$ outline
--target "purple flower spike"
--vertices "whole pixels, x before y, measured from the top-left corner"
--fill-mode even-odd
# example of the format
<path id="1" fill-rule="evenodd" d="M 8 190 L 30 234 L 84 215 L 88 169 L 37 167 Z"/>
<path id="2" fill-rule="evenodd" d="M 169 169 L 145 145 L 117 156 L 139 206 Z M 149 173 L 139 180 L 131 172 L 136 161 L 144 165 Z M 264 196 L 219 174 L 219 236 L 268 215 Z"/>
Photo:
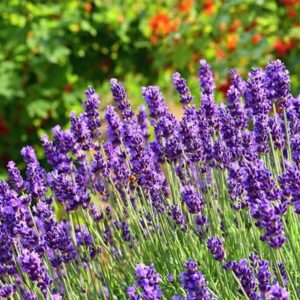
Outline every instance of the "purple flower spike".
<path id="1" fill-rule="evenodd" d="M 153 264 L 147 266 L 143 264 L 139 264 L 136 268 L 135 273 L 136 283 L 135 281 L 135 286 L 131 286 L 126 290 L 130 300 L 158 300 L 162 298 L 162 293 L 159 287 L 159 283 L 161 282 L 161 278 L 159 274 L 155 273 Z M 138 290 L 140 290 L 140 294 Z"/>
<path id="2" fill-rule="evenodd" d="M 267 299 L 270 300 L 287 300 L 289 299 L 289 295 L 286 289 L 286 288 L 281 287 L 278 283 L 274 283 L 276 284 L 272 285 L 270 290 L 267 295 Z"/>
<path id="3" fill-rule="evenodd" d="M 35 281 L 39 284 L 38 285 L 43 293 L 45 294 L 47 289 L 51 285 L 52 281 L 49 277 L 48 275 L 41 259 L 37 253 L 33 251 L 29 251 L 28 249 L 23 249 L 21 254 L 18 258 L 18 259 L 23 271 L 27 274 L 30 280 Z"/>
<path id="4" fill-rule="evenodd" d="M 215 298 L 209 291 L 207 287 L 205 278 L 198 269 L 198 263 L 190 259 L 183 265 L 186 269 L 186 271 L 182 273 L 181 272 L 180 278 L 181 284 L 182 282 L 182 287 L 186 290 L 187 294 L 187 299 L 191 300 L 193 299 L 202 300 L 206 300 L 215 299 Z"/>
<path id="5" fill-rule="evenodd" d="M 219 109 L 214 100 L 214 91 L 216 86 L 215 86 L 213 74 L 211 70 L 210 65 L 204 60 L 200 60 L 199 76 L 199 80 L 201 88 L 201 109 L 203 112 L 210 126 L 216 129 L 219 127 L 218 109 Z"/>
<path id="6" fill-rule="evenodd" d="M 82 103 L 85 107 L 84 118 L 88 128 L 90 132 L 91 137 L 95 138 L 99 137 L 100 133 L 99 129 L 101 125 L 99 108 L 100 106 L 100 100 L 99 96 L 96 92 L 92 87 L 88 87 L 88 88 L 85 93 L 87 100 Z"/>
<path id="7" fill-rule="evenodd" d="M 26 291 L 22 291 L 22 298 L 25 300 L 38 300 L 38 298 L 34 292 L 32 291 L 24 290 Z"/>
<path id="8" fill-rule="evenodd" d="M 238 90 L 241 96 L 243 96 L 245 92 L 246 88 L 246 82 L 242 79 L 241 75 L 237 72 L 237 70 L 233 68 L 233 69 L 230 70 L 229 73 L 231 76 L 231 81 L 234 88 Z"/>
<path id="9" fill-rule="evenodd" d="M 176 72 L 177 73 L 174 73 L 172 78 L 173 80 L 173 84 L 176 89 L 180 95 L 180 102 L 184 104 L 189 104 L 192 100 L 193 98 L 188 87 L 187 86 L 185 79 L 181 77 L 180 73 Z"/>
<path id="10" fill-rule="evenodd" d="M 198 194 L 194 186 L 190 185 L 187 185 L 182 188 L 181 187 L 182 201 L 186 203 L 188 210 L 191 214 L 196 214 L 202 211 L 204 205 L 203 200 Z"/>
<path id="11" fill-rule="evenodd" d="M 113 106 L 109 105 L 105 110 L 105 117 L 107 124 L 108 137 L 111 142 L 115 145 L 117 145 L 119 144 L 121 140 L 121 136 L 122 122 L 119 116 L 115 111 Z"/>
<path id="12" fill-rule="evenodd" d="M 132 118 L 134 116 L 134 112 L 131 110 L 131 106 L 129 102 L 127 100 L 127 95 L 125 91 L 124 87 L 118 80 L 114 78 L 110 80 L 112 95 L 113 93 L 113 98 L 118 108 L 121 113 L 124 120 L 128 120 Z"/>
<path id="13" fill-rule="evenodd" d="M 200 59 L 199 78 L 200 85 L 202 89 L 202 93 L 207 95 L 211 95 L 215 89 L 216 87 L 215 85 L 213 73 L 212 73 L 210 65 L 205 61 L 207 60 L 202 59 L 201 61 Z"/>
<path id="14" fill-rule="evenodd" d="M 139 112 L 137 116 L 138 123 L 140 130 L 141 131 L 143 135 L 145 140 L 148 140 L 149 136 L 149 134 L 148 129 L 149 131 L 149 126 L 148 115 L 146 111 L 146 107 L 144 105 L 140 105 L 139 108 Z"/>
<path id="15" fill-rule="evenodd" d="M 90 147 L 90 141 L 91 133 L 85 118 L 84 115 L 76 116 L 75 112 L 71 112 L 70 117 L 71 128 L 71 132 L 74 136 L 78 144 L 80 144 L 83 150 L 88 150 Z"/>
<path id="16" fill-rule="evenodd" d="M 241 93 L 237 88 L 232 85 L 231 85 L 228 90 L 227 94 L 228 104 L 228 109 L 231 115 L 235 121 L 235 125 L 240 128 L 246 128 L 247 124 L 247 117 L 242 102 L 240 101 Z"/>
<path id="17" fill-rule="evenodd" d="M 142 93 L 145 100 L 148 106 L 150 112 L 150 116 L 154 119 L 156 119 L 165 115 L 167 111 L 167 107 L 165 103 L 165 100 L 159 89 L 159 87 L 155 86 L 151 86 L 147 87 L 143 87 L 142 89 Z"/>
<path id="18" fill-rule="evenodd" d="M 221 261 L 225 258 L 225 254 L 223 248 L 223 244 L 221 240 L 218 238 L 212 237 L 207 240 L 207 246 L 210 251 L 214 257 L 216 261 Z"/>
<path id="19" fill-rule="evenodd" d="M 4 284 L 6 285 L 0 285 L 0 297 L 6 298 L 10 298 L 15 292 L 16 290 L 16 286 L 14 285 L 9 284 L 11 285 Z"/>
<path id="20" fill-rule="evenodd" d="M 21 175 L 20 171 L 16 166 L 15 162 L 11 161 L 9 161 L 7 166 L 8 170 L 8 176 L 11 184 L 15 190 L 19 192 L 23 189 L 24 185 L 24 181 Z"/>
<path id="21" fill-rule="evenodd" d="M 272 107 L 272 103 L 268 98 L 268 93 L 265 80 L 266 76 L 263 70 L 258 68 L 258 69 L 253 68 L 251 72 L 249 73 L 248 78 L 247 85 L 247 89 L 245 93 L 246 107 L 252 109 L 253 115 L 266 114 L 270 111 Z"/>
<path id="22" fill-rule="evenodd" d="M 269 62 L 266 67 L 266 83 L 268 91 L 268 99 L 275 99 L 275 103 L 282 108 L 286 108 L 290 103 L 292 97 L 290 93 L 291 92 L 290 79 L 289 72 L 281 61 L 279 59 Z"/>
<path id="23" fill-rule="evenodd" d="M 175 204 L 171 206 L 171 213 L 172 217 L 176 224 L 176 225 L 180 226 L 180 227 L 182 231 L 186 231 L 187 229 L 187 225 L 185 221 L 185 217 L 183 213 L 182 213 L 178 204 Z"/>

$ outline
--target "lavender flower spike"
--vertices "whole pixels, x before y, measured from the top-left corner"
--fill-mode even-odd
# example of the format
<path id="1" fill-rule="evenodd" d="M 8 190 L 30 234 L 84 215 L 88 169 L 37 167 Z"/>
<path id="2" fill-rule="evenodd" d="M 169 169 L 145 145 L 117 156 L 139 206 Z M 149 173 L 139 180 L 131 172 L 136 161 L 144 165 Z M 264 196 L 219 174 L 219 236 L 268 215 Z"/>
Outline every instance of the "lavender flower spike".
<path id="1" fill-rule="evenodd" d="M 207 239 L 207 246 L 210 251 L 214 257 L 216 261 L 221 261 L 225 258 L 225 254 L 223 248 L 223 244 L 221 240 L 215 237 L 214 237 Z"/>
<path id="2" fill-rule="evenodd" d="M 95 138 L 99 136 L 100 132 L 99 128 L 101 125 L 99 108 L 100 104 L 100 100 L 99 96 L 96 92 L 92 87 L 88 87 L 88 88 L 85 93 L 87 100 L 83 102 L 84 107 L 85 105 L 85 110 L 84 115 L 86 123 L 90 131 L 91 136 Z"/>
<path id="3" fill-rule="evenodd" d="M 289 298 L 288 292 L 287 292 L 286 288 L 281 287 L 278 283 L 274 283 L 276 284 L 272 285 L 270 290 L 267 295 L 267 299 L 270 300 L 288 300 Z"/>
<path id="4" fill-rule="evenodd" d="M 21 175 L 20 171 L 16 166 L 15 162 L 11 161 L 7 163 L 8 175 L 11 184 L 16 191 L 21 191 L 24 185 L 24 181 Z"/>
<path id="5" fill-rule="evenodd" d="M 215 84 L 213 75 L 210 65 L 205 61 L 207 60 L 202 59 L 201 61 L 200 59 L 199 78 L 200 85 L 202 89 L 202 93 L 207 95 L 211 95 L 216 87 Z"/>
<path id="6" fill-rule="evenodd" d="M 159 282 L 161 282 L 161 278 L 159 274 L 155 273 L 153 264 L 147 266 L 143 264 L 140 264 L 136 266 L 135 275 L 136 279 L 135 286 L 128 287 L 127 292 L 130 300 L 158 300 L 162 298 L 162 293 L 159 287 Z M 139 293 L 138 294 L 137 288 L 141 290 L 141 297 Z"/>
<path id="7" fill-rule="evenodd" d="M 191 185 L 186 185 L 188 186 L 184 186 L 181 190 L 182 197 L 182 201 L 186 203 L 188 210 L 191 214 L 196 214 L 202 211 L 204 205 L 203 200 L 197 193 L 195 188 Z"/>
<path id="8" fill-rule="evenodd" d="M 150 116 L 155 119 L 165 115 L 167 111 L 167 107 L 165 103 L 165 100 L 159 89 L 159 87 L 155 86 L 150 86 L 148 87 L 143 87 L 142 89 L 142 93 L 145 100 L 148 106 L 150 112 Z"/>
<path id="9" fill-rule="evenodd" d="M 192 100 L 193 98 L 188 87 L 187 86 L 185 79 L 181 77 L 180 73 L 176 72 L 177 73 L 174 73 L 172 78 L 173 80 L 173 84 L 176 89 L 180 95 L 180 102 L 184 104 L 189 104 Z"/>
<path id="10" fill-rule="evenodd" d="M 110 80 L 112 95 L 113 93 L 113 98 L 117 106 L 121 113 L 124 120 L 128 120 L 132 118 L 134 116 L 134 112 L 131 110 L 131 106 L 129 102 L 127 100 L 127 95 L 125 91 L 124 87 L 117 79 L 113 78 Z"/>
<path id="11" fill-rule="evenodd" d="M 207 287 L 205 277 L 198 270 L 198 263 L 190 259 L 183 265 L 186 269 L 186 271 L 182 273 L 181 272 L 180 278 L 181 284 L 182 282 L 182 287 L 186 290 L 187 294 L 187 299 L 190 300 L 195 300 L 193 299 L 202 300 L 206 300 L 215 299 L 215 298 L 209 291 Z"/>

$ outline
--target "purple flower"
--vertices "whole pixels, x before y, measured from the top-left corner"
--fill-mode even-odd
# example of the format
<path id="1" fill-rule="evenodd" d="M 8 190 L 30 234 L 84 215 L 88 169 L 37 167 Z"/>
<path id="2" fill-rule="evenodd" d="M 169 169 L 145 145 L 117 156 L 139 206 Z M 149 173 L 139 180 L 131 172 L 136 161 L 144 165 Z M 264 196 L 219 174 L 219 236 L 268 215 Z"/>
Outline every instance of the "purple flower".
<path id="1" fill-rule="evenodd" d="M 225 257 L 225 253 L 223 249 L 223 243 L 220 239 L 215 237 L 212 237 L 207 240 L 207 246 L 210 251 L 214 257 L 216 261 L 222 261 Z"/>
<path id="2" fill-rule="evenodd" d="M 113 98 L 118 108 L 122 115 L 123 119 L 123 120 L 127 120 L 131 119 L 134 115 L 134 113 L 131 109 L 131 105 L 130 104 L 127 100 L 127 95 L 126 93 L 123 85 L 115 79 L 114 78 L 110 80 L 112 95 L 113 93 Z"/>
<path id="3" fill-rule="evenodd" d="M 253 115 L 268 114 L 272 107 L 272 103 L 268 98 L 268 93 L 265 80 L 266 76 L 263 70 L 258 68 L 258 69 L 253 68 L 249 75 L 248 74 L 247 88 L 245 92 L 246 108 L 251 108 Z"/>
<path id="4" fill-rule="evenodd" d="M 195 300 L 193 299 L 202 300 L 216 299 L 215 298 L 210 292 L 207 287 L 206 281 L 205 278 L 198 269 L 198 263 L 190 259 L 183 265 L 186 269 L 186 271 L 181 273 L 180 278 L 181 284 L 182 282 L 182 287 L 186 290 L 187 294 L 187 299 L 190 300 Z"/>
<path id="5" fill-rule="evenodd" d="M 292 157 L 294 161 L 295 161 L 297 165 L 300 165 L 300 133 L 296 133 L 291 139 L 291 143 Z"/>
<path id="6" fill-rule="evenodd" d="M 246 294 L 249 298 L 254 300 L 258 299 L 258 289 L 257 284 L 255 279 L 255 275 L 252 270 L 248 265 L 248 263 L 247 259 L 243 259 L 237 262 L 233 261 L 229 261 L 222 267 L 226 270 L 232 270 L 236 276 L 239 280 Z M 239 292 L 243 293 L 242 291 Z"/>
<path id="7" fill-rule="evenodd" d="M 196 214 L 202 211 L 203 209 L 204 204 L 203 200 L 197 192 L 193 185 L 187 185 L 183 187 L 182 187 L 180 191 L 182 196 L 181 195 L 181 200 L 186 203 L 188 211 L 192 214 Z"/>
<path id="8" fill-rule="evenodd" d="M 122 237 L 124 241 L 129 242 L 131 239 L 131 234 L 130 229 L 127 222 L 123 220 L 121 223 Z"/>
<path id="9" fill-rule="evenodd" d="M 178 159 L 182 153 L 181 142 L 180 138 L 178 134 L 175 134 L 168 138 L 168 139 L 165 146 L 165 155 L 168 161 L 170 162 L 178 160 Z"/>
<path id="10" fill-rule="evenodd" d="M 286 108 L 290 102 L 291 98 L 290 90 L 291 92 L 289 72 L 281 61 L 278 58 L 277 60 L 269 62 L 266 67 L 266 83 L 268 91 L 268 98 L 275 99 L 276 103 L 282 108 Z"/>
<path id="11" fill-rule="evenodd" d="M 259 290 L 263 293 L 265 293 L 270 290 L 270 280 L 272 277 L 272 275 L 269 270 L 269 263 L 266 261 L 261 260 L 260 262 L 259 260 L 259 267 L 257 275 L 257 277 L 259 284 Z"/>
<path id="12" fill-rule="evenodd" d="M 286 171 L 279 177 L 279 181 L 282 192 L 282 196 L 283 202 L 288 204 L 290 201 L 293 205 L 296 213 L 300 215 L 300 171 L 298 167 L 293 165 L 289 163 L 286 163 Z"/>
<path id="13" fill-rule="evenodd" d="M 85 175 L 80 173 L 80 168 L 75 174 L 75 180 L 71 174 L 60 174 L 56 171 L 51 172 L 48 176 L 48 181 L 50 185 L 55 196 L 59 202 L 63 203 L 67 211 L 75 210 L 79 206 L 87 203 L 91 200 L 89 194 L 87 190 L 86 181 Z"/>
<path id="14" fill-rule="evenodd" d="M 284 133 L 283 133 L 281 124 L 279 124 L 280 120 L 279 122 L 275 117 L 271 117 L 270 119 L 269 117 L 269 124 L 270 132 L 274 145 L 275 149 L 282 149 L 285 143 L 285 138 Z"/>
<path id="15" fill-rule="evenodd" d="M 173 273 L 169 273 L 168 276 L 168 282 L 173 283 L 174 281 L 174 274 Z"/>
<path id="16" fill-rule="evenodd" d="M 99 129 L 101 125 L 99 108 L 100 104 L 100 99 L 98 95 L 95 90 L 91 87 L 88 87 L 85 93 L 86 97 L 86 101 L 82 102 L 85 107 L 84 118 L 91 135 L 92 139 L 100 136 L 100 131 Z"/>
<path id="17" fill-rule="evenodd" d="M 144 105 L 140 105 L 139 108 L 139 112 L 137 116 L 137 120 L 138 122 L 139 128 L 143 135 L 145 140 L 147 141 L 149 138 L 149 131 L 148 133 L 149 128 L 149 124 L 148 115 L 146 111 L 146 107 Z"/>
<path id="18" fill-rule="evenodd" d="M 210 65 L 206 62 L 207 61 L 203 59 L 201 60 L 200 61 L 199 76 L 199 80 L 200 84 L 202 93 L 208 95 L 212 95 L 216 87 L 215 85 L 213 73 L 212 73 Z"/>
<path id="19" fill-rule="evenodd" d="M 155 125 L 155 133 L 156 137 L 158 140 L 163 137 L 167 139 L 169 137 L 176 131 L 177 121 L 174 115 L 168 111 L 167 111 L 164 116 L 162 116 L 158 119 L 156 124 Z"/>
<path id="20" fill-rule="evenodd" d="M 109 141 L 115 145 L 119 145 L 121 141 L 121 135 L 122 123 L 120 118 L 116 112 L 115 111 L 113 106 L 109 105 L 105 110 L 105 118 L 107 123 L 107 127 L 108 137 Z"/>
<path id="21" fill-rule="evenodd" d="M 30 146 L 26 146 L 22 148 L 21 153 L 21 154 L 23 157 L 25 164 L 38 163 L 37 158 L 34 150 L 33 147 Z"/>
<path id="22" fill-rule="evenodd" d="M 52 281 L 49 277 L 46 271 L 46 269 L 41 259 L 37 253 L 33 251 L 30 251 L 26 249 L 23 249 L 21 254 L 19 255 L 18 260 L 21 266 L 23 271 L 27 274 L 30 280 L 35 281 L 36 281 L 39 287 L 44 294 L 46 293 L 46 289 L 51 285 Z"/>
<path id="23" fill-rule="evenodd" d="M 269 139 L 269 129 L 268 122 L 269 124 L 269 119 L 268 115 L 262 114 L 255 116 L 254 121 L 254 139 L 256 143 L 258 153 L 266 153 L 269 151 L 269 147 L 268 143 Z"/>
<path id="24" fill-rule="evenodd" d="M 213 157 L 216 164 L 220 169 L 225 169 L 231 161 L 232 156 L 231 158 L 230 148 L 226 146 L 226 144 L 220 139 L 219 139 L 214 143 L 213 150 Z"/>
<path id="25" fill-rule="evenodd" d="M 15 292 L 16 290 L 16 286 L 14 285 L 8 284 L 4 284 L 6 285 L 0 285 L 0 297 L 6 298 L 10 298 Z"/>
<path id="26" fill-rule="evenodd" d="M 27 166 L 26 172 L 27 178 L 25 182 L 25 186 L 26 190 L 32 194 L 32 196 L 36 198 L 43 197 L 47 191 L 46 172 L 40 165 L 36 157 L 34 149 L 31 147 L 27 146 L 27 147 L 22 148 L 21 153 Z"/>
<path id="27" fill-rule="evenodd" d="M 267 299 L 272 300 L 287 300 L 289 299 L 289 295 L 286 289 L 286 288 L 281 287 L 278 283 L 276 283 L 271 286 L 270 290 L 267 295 Z"/>
<path id="28" fill-rule="evenodd" d="M 186 231 L 187 230 L 187 226 L 184 214 L 181 211 L 178 204 L 175 204 L 171 206 L 171 215 L 176 224 L 180 227 L 182 231 Z"/>
<path id="29" fill-rule="evenodd" d="M 145 100 L 148 106 L 150 112 L 150 116 L 154 119 L 156 119 L 165 115 L 167 111 L 167 107 L 165 103 L 165 100 L 161 93 L 158 86 L 150 86 L 148 87 L 143 87 L 142 89 L 142 93 Z"/>
<path id="30" fill-rule="evenodd" d="M 201 88 L 201 108 L 210 126 L 216 129 L 217 129 L 219 125 L 218 112 L 218 107 L 215 102 L 214 99 L 214 94 L 215 85 L 212 71 L 211 70 L 210 65 L 204 60 L 200 60 L 199 76 L 199 80 Z"/>
<path id="31" fill-rule="evenodd" d="M 84 115 L 82 115 L 76 116 L 75 112 L 71 112 L 70 117 L 71 129 L 70 129 L 77 143 L 81 146 L 83 150 L 88 150 L 90 147 L 91 142 L 90 137 L 91 139 L 91 133 L 88 126 L 87 121 Z"/>
<path id="32" fill-rule="evenodd" d="M 229 73 L 231 76 L 231 81 L 234 88 L 238 90 L 241 96 L 244 96 L 245 91 L 247 87 L 246 84 L 246 82 L 242 79 L 241 75 L 237 72 L 237 70 L 233 68 L 233 69 L 230 70 Z"/>
<path id="33" fill-rule="evenodd" d="M 235 122 L 235 125 L 240 128 L 246 128 L 247 124 L 247 118 L 244 107 L 241 101 L 240 100 L 241 94 L 240 92 L 235 86 L 231 85 L 228 90 L 227 95 L 228 105 L 228 109 Z M 222 125 L 224 124 L 222 121 Z"/>
<path id="34" fill-rule="evenodd" d="M 38 298 L 34 292 L 32 291 L 27 290 L 23 290 L 22 293 L 22 299 L 27 300 L 38 300 Z"/>
<path id="35" fill-rule="evenodd" d="M 256 226 L 264 230 L 264 234 L 260 238 L 274 248 L 280 248 L 284 243 L 286 239 L 284 235 L 283 223 L 282 223 L 280 210 L 276 209 L 272 202 L 280 197 L 279 191 L 276 187 L 270 171 L 263 165 L 262 161 L 257 159 L 248 164 L 246 168 L 247 176 L 245 179 L 245 189 L 247 193 L 246 196 L 247 204 L 250 209 L 251 216 L 256 219 Z"/>
<path id="36" fill-rule="evenodd" d="M 54 255 L 50 255 L 50 260 L 53 266 L 56 267 L 60 266 L 63 262 L 66 263 L 70 261 L 75 259 L 76 255 L 76 251 L 73 243 L 71 238 L 70 229 L 70 225 L 66 222 L 62 221 L 58 223 L 56 222 L 44 222 L 44 227 L 45 233 L 44 237 L 46 245 L 49 249 L 49 254 L 51 253 Z"/>
<path id="37" fill-rule="evenodd" d="M 19 192 L 23 189 L 24 185 L 24 181 L 21 175 L 20 171 L 16 166 L 15 162 L 11 161 L 7 163 L 8 175 L 11 184 L 15 190 Z"/>
<path id="38" fill-rule="evenodd" d="M 184 104 L 189 104 L 192 100 L 193 98 L 188 87 L 187 86 L 186 81 L 181 77 L 180 73 L 176 72 L 177 73 L 174 73 L 172 78 L 173 80 L 173 84 L 176 89 L 180 95 L 180 102 Z"/>
<path id="39" fill-rule="evenodd" d="M 94 158 L 92 162 L 92 171 L 95 175 L 98 173 L 99 173 L 105 177 L 107 177 L 108 176 L 110 171 L 109 168 L 108 164 L 101 152 L 99 150 L 94 156 Z"/>
<path id="40" fill-rule="evenodd" d="M 201 215 L 197 215 L 195 219 L 196 226 L 196 230 L 198 233 L 200 238 L 204 237 L 208 232 L 208 229 L 209 223 L 206 217 L 207 216 Z"/>
<path id="41" fill-rule="evenodd" d="M 199 122 L 197 112 L 195 106 L 189 107 L 184 107 L 184 114 L 182 119 L 179 125 L 179 131 L 181 135 L 182 142 L 184 149 L 185 153 L 192 162 L 200 162 L 204 161 L 204 153 L 203 142 L 201 135 L 204 131 L 200 130 Z"/>
<path id="42" fill-rule="evenodd" d="M 228 191 L 231 199 L 234 203 L 234 207 L 235 209 L 239 209 L 243 207 L 243 204 L 238 202 L 239 198 L 245 193 L 245 186 L 244 182 L 246 177 L 246 174 L 245 169 L 236 162 L 232 163 L 228 166 L 228 177 L 227 182 L 228 180 Z"/>
<path id="43" fill-rule="evenodd" d="M 155 272 L 153 264 L 147 266 L 143 264 L 136 265 L 135 274 L 136 281 L 135 286 L 131 286 L 126 290 L 130 300 L 143 300 L 141 299 L 150 300 L 157 300 L 161 299 L 163 295 L 159 286 L 161 279 L 160 275 Z"/>

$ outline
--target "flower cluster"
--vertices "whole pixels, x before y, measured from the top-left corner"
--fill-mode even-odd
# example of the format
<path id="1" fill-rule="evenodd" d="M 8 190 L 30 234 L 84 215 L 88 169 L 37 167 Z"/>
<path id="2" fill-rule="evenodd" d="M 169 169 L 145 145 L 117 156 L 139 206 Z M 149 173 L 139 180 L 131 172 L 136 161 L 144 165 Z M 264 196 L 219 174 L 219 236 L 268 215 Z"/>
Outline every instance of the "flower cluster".
<path id="1" fill-rule="evenodd" d="M 292 266 L 299 264 L 299 245 L 294 240 L 300 230 L 296 215 L 300 213 L 299 189 L 300 185 L 300 99 L 291 95 L 288 71 L 279 60 L 271 62 L 263 69 L 252 69 L 246 81 L 234 70 L 230 70 L 231 82 L 225 102 L 217 106 L 214 94 L 216 87 L 212 71 L 206 60 L 200 60 L 199 75 L 201 106 L 192 105 L 193 98 L 185 80 L 176 72 L 173 77 L 173 83 L 184 106 L 183 116 L 179 121 L 169 108 L 158 86 L 143 87 L 141 91 L 149 110 L 142 106 L 137 115 L 132 109 L 123 85 L 115 79 L 111 79 L 111 89 L 116 107 L 108 105 L 104 113 L 106 125 L 102 130 L 99 110 L 100 98 L 92 87 L 87 88 L 83 112 L 78 115 L 71 113 L 70 130 L 55 126 L 51 135 L 42 136 L 42 144 L 49 166 L 45 167 L 40 163 L 32 146 L 26 146 L 21 150 L 26 170 L 19 170 L 14 162 L 8 162 L 8 181 L 0 181 L 0 296 L 8 298 L 44 299 L 76 298 L 78 293 L 84 298 L 112 297 L 122 299 L 127 295 L 129 299 L 196 299 L 235 298 L 241 293 L 252 299 L 288 299 L 289 295 L 298 296 L 295 287 L 299 286 L 299 276 Z M 221 262 L 226 270 L 232 270 L 230 278 L 220 266 Z M 184 264 L 185 271 L 180 267 L 187 257 L 194 257 Z M 135 284 L 131 272 L 135 267 Z M 250 252 L 259 253 L 246 259 Z M 201 269 L 194 260 L 200 261 Z M 218 272 L 224 272 L 218 279 Z"/>

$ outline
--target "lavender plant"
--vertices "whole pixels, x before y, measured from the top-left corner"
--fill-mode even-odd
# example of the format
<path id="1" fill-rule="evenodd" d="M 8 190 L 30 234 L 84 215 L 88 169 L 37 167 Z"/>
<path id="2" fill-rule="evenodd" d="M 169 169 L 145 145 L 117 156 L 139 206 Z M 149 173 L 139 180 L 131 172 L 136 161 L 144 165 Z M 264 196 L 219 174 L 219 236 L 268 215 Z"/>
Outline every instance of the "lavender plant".
<path id="1" fill-rule="evenodd" d="M 185 111 L 179 121 L 169 110 L 162 94 L 157 86 L 144 87 L 141 92 L 149 108 L 141 107 L 138 114 L 133 111 L 123 85 L 115 79 L 111 79 L 111 88 L 115 105 L 105 108 L 105 126 L 101 128 L 100 112 L 100 98 L 92 87 L 87 88 L 83 114 L 70 113 L 70 129 L 64 130 L 58 126 L 54 127 L 50 136 L 42 136 L 42 143 L 49 167 L 45 169 L 41 166 L 32 147 L 24 147 L 21 152 L 26 166 L 25 175 L 19 170 L 14 162 L 8 162 L 8 182 L 0 181 L 0 297 L 14 299 L 175 299 L 199 300 L 204 299 L 299 299 L 300 275 L 299 212 L 300 167 L 299 163 L 300 135 L 300 98 L 294 98 L 290 92 L 289 73 L 279 60 L 270 62 L 265 69 L 252 69 L 245 82 L 235 69 L 230 71 L 232 81 L 225 102 L 218 106 L 214 100 L 215 85 L 212 71 L 205 60 L 200 60 L 199 76 L 201 107 L 191 104 L 193 97 L 180 73 L 174 73 L 173 82 Z"/>

